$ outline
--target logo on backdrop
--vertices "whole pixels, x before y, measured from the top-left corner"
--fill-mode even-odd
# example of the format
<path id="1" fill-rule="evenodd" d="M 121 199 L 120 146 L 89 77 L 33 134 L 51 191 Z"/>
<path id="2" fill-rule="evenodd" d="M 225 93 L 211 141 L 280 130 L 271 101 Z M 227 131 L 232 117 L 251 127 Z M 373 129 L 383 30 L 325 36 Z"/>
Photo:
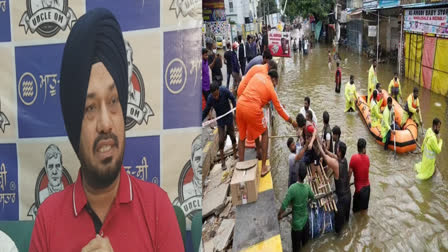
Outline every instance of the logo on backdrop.
<path id="1" fill-rule="evenodd" d="M 200 0 L 173 0 L 169 9 L 170 10 L 174 10 L 176 14 L 176 18 L 178 18 L 181 13 L 183 17 L 189 16 L 194 18 L 202 15 L 202 1 Z"/>
<path id="2" fill-rule="evenodd" d="M 149 166 L 148 165 L 146 156 L 143 156 L 141 160 L 141 164 L 134 167 L 130 165 L 130 166 L 125 165 L 123 166 L 125 170 L 128 174 L 133 176 L 139 179 L 144 181 L 148 181 L 148 170 Z M 153 183 L 158 185 L 159 183 L 159 181 L 157 177 L 153 177 L 151 181 Z"/>
<path id="3" fill-rule="evenodd" d="M 0 8 L 2 12 L 6 12 L 6 0 L 2 0 L 4 1 L 0 1 Z"/>
<path id="4" fill-rule="evenodd" d="M 44 37 L 51 37 L 57 34 L 61 29 L 65 31 L 67 27 L 71 28 L 77 20 L 76 16 L 72 9 L 68 5 L 68 0 L 26 0 L 27 9 L 22 16 L 19 25 L 24 27 L 25 33 L 27 33 L 29 29 L 32 34 L 36 32 Z"/>
<path id="5" fill-rule="evenodd" d="M 198 135 L 193 141 L 191 148 L 191 158 L 184 166 L 180 175 L 178 183 L 178 197 L 173 201 L 173 205 L 177 205 L 183 210 L 185 215 L 191 220 L 196 212 L 200 212 L 202 208 L 202 150 L 201 135 Z"/>
<path id="6" fill-rule="evenodd" d="M 165 83 L 168 90 L 173 94 L 179 94 L 184 88 L 187 81 L 187 69 L 184 63 L 181 59 L 177 58 L 175 58 L 167 65 L 165 73 Z"/>
<path id="7" fill-rule="evenodd" d="M 127 113 L 125 129 L 128 130 L 132 128 L 137 124 L 141 125 L 143 121 L 147 124 L 150 116 L 154 116 L 154 113 L 149 104 L 145 102 L 145 88 L 142 76 L 137 66 L 133 64 L 133 50 L 128 41 L 126 41 L 126 47 L 128 66 L 128 84 L 129 82 Z"/>
<path id="8" fill-rule="evenodd" d="M 39 86 L 36 79 L 32 73 L 26 72 L 20 77 L 18 85 L 18 92 L 20 100 L 26 105 L 29 106 L 33 105 L 37 98 L 39 89 L 44 89 L 44 97 L 43 104 L 45 104 L 48 92 L 51 97 L 56 96 L 56 87 L 60 82 L 57 74 L 51 74 L 39 75 L 40 79 Z"/>
<path id="9" fill-rule="evenodd" d="M 37 210 L 44 200 L 54 193 L 61 191 L 68 185 L 73 183 L 70 175 L 63 165 L 62 153 L 61 152 L 57 145 L 50 144 L 47 148 L 44 154 L 45 159 L 45 163 L 38 176 L 36 181 L 35 188 L 35 201 L 32 205 L 28 212 L 27 216 L 31 216 L 33 220 L 36 218 Z"/>
<path id="10" fill-rule="evenodd" d="M 195 74 L 195 78 L 194 87 L 196 87 L 198 76 L 199 72 L 202 72 L 202 63 L 200 59 L 199 58 L 195 58 L 190 61 L 191 66 L 189 74 Z"/>
<path id="11" fill-rule="evenodd" d="M 4 132 L 5 134 L 5 129 L 7 125 L 10 125 L 10 123 L 8 119 L 4 113 L 2 112 L 1 107 L 1 98 L 0 100 L 0 128 L 3 134 Z"/>
<path id="12" fill-rule="evenodd" d="M 14 181 L 10 181 L 9 186 L 9 193 L 4 192 L 8 190 L 7 171 L 5 163 L 1 163 L 0 166 L 0 203 L 2 203 L 2 208 L 4 208 L 8 203 L 14 204 L 16 199 L 16 193 L 13 191 L 16 191 L 17 187 L 16 183 Z"/>

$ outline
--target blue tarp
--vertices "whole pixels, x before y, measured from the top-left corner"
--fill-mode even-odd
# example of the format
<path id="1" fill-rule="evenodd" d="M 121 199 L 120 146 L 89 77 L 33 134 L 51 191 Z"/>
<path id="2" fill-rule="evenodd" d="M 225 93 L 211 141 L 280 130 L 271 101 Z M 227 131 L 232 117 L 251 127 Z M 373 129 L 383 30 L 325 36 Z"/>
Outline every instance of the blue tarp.
<path id="1" fill-rule="evenodd" d="M 319 39 L 322 27 L 322 21 L 318 21 L 318 22 L 315 27 L 315 37 L 316 41 L 319 41 Z"/>
<path id="2" fill-rule="evenodd" d="M 315 239 L 319 237 L 324 234 L 329 233 L 334 231 L 334 225 L 335 221 L 334 216 L 334 212 L 328 212 L 324 211 L 324 209 L 320 207 L 317 207 L 313 209 L 309 208 L 309 236 L 311 239 Z"/>

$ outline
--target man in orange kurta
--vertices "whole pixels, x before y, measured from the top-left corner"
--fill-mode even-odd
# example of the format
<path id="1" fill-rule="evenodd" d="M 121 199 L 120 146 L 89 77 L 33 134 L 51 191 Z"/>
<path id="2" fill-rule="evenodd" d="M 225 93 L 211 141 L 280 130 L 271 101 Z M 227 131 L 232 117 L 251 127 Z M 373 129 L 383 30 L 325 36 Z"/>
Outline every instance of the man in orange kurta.
<path id="1" fill-rule="evenodd" d="M 274 88 L 278 82 L 278 74 L 276 70 L 270 70 L 267 75 L 262 73 L 255 74 L 248 83 L 244 91 L 239 98 L 236 107 L 236 120 L 239 130 L 239 137 L 240 139 L 238 148 L 240 161 L 244 161 L 245 144 L 246 136 L 248 140 L 255 140 L 257 147 L 259 146 L 258 136 L 262 135 L 262 141 L 261 145 L 262 153 L 262 177 L 270 172 L 270 167 L 266 166 L 268 142 L 268 134 L 266 120 L 264 120 L 263 107 L 271 101 L 279 114 L 285 121 L 287 121 L 297 128 L 297 124 L 287 113 L 279 101 Z"/>
<path id="2" fill-rule="evenodd" d="M 242 79 L 238 87 L 237 93 L 237 97 L 238 97 L 243 93 L 247 86 L 247 85 L 252 78 L 255 74 L 260 73 L 267 75 L 270 70 L 277 70 L 277 64 L 274 60 L 270 60 L 264 61 L 265 63 L 252 66 Z M 259 159 L 261 159 L 261 147 L 258 145 L 256 145 L 257 157 Z M 247 142 L 249 146 L 254 144 L 254 143 L 253 139 Z"/>
<path id="3" fill-rule="evenodd" d="M 245 75 L 241 81 L 238 87 L 237 96 L 241 96 L 251 79 L 258 73 L 262 73 L 266 75 L 267 75 L 270 70 L 277 70 L 277 64 L 274 60 L 269 60 L 266 64 L 256 65 L 250 68 L 250 69 Z"/>

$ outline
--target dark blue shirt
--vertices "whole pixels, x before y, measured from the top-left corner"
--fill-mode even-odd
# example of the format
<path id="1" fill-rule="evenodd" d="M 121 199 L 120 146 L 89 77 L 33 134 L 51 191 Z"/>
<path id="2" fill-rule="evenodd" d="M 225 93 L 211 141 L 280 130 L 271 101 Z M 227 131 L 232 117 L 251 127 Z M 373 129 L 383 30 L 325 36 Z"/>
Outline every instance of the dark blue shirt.
<path id="1" fill-rule="evenodd" d="M 233 95 L 228 89 L 224 87 L 219 87 L 219 97 L 217 101 L 211 93 L 207 99 L 207 104 L 202 114 L 202 122 L 208 114 L 212 106 L 216 112 L 216 116 L 218 117 L 228 112 L 231 108 L 229 103 L 229 99 L 232 103 L 233 107 L 236 107 L 236 101 Z M 228 115 L 222 118 L 217 121 L 218 126 L 233 125 L 233 113 L 229 113 Z"/>
<path id="2" fill-rule="evenodd" d="M 240 73 L 238 72 L 240 72 L 240 68 L 238 59 L 237 55 L 235 51 L 233 51 L 232 54 L 232 62 L 231 60 L 232 68 L 232 72 Z"/>

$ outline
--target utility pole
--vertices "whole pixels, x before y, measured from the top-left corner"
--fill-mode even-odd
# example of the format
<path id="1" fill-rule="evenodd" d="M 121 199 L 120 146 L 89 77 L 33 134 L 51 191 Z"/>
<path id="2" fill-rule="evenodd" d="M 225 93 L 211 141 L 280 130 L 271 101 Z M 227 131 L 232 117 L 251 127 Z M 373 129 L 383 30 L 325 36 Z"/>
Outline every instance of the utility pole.
<path id="1" fill-rule="evenodd" d="M 270 1 L 266 0 L 267 2 L 267 10 L 268 18 L 269 20 L 270 11 L 269 6 L 269 2 Z"/>
<path id="2" fill-rule="evenodd" d="M 379 21 L 380 17 L 379 11 L 378 9 L 377 24 L 377 50 L 376 61 L 378 65 L 379 63 L 379 37 L 380 32 L 379 27 L 380 29 L 379 25 Z"/>
<path id="3" fill-rule="evenodd" d="M 403 48 L 403 40 L 402 42 L 403 36 L 403 13 L 404 12 L 400 13 L 400 39 L 399 43 L 398 60 L 398 71 L 400 78 L 401 76 L 401 68 Z"/>

